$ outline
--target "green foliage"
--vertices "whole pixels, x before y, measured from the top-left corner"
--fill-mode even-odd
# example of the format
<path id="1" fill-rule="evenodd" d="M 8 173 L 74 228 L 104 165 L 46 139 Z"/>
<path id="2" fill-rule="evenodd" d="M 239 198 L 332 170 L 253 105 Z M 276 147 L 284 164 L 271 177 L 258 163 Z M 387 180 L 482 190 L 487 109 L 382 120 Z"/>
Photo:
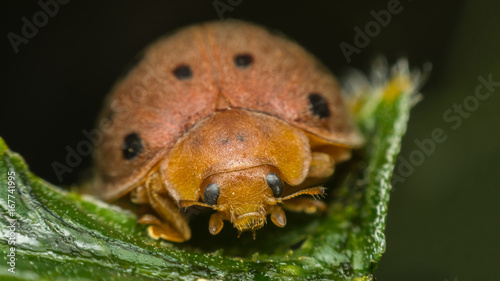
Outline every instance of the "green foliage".
<path id="1" fill-rule="evenodd" d="M 42 180 L 31 173 L 21 156 L 10 151 L 0 138 L 0 222 L 1 228 L 0 247 L 2 255 L 0 265 L 0 280 L 190 280 L 201 278 L 216 280 L 373 280 L 372 274 L 385 249 L 384 229 L 390 190 L 390 180 L 402 137 L 405 131 L 409 112 L 414 99 L 413 92 L 418 81 L 403 71 L 378 87 L 379 95 L 372 89 L 364 96 L 371 109 L 363 109 L 358 117 L 360 126 L 367 137 L 367 144 L 364 150 L 355 153 L 353 160 L 338 167 L 335 178 L 327 185 L 329 208 L 327 216 L 313 216 L 302 214 L 288 214 L 288 224 L 283 230 L 269 224 L 257 233 L 257 239 L 253 240 L 250 233 L 237 239 L 235 231 L 228 226 L 217 237 L 208 234 L 208 216 L 201 214 L 191 222 L 194 235 L 188 243 L 178 244 L 152 240 L 146 235 L 144 226 L 137 224 L 137 216 L 131 212 L 73 192 L 67 192 Z M 16 245 L 8 245 L 11 218 L 15 218 Z M 9 272 L 8 255 L 11 247 L 15 247 L 15 274 Z M 9 188 L 8 172 L 15 172 L 14 189 Z M 410 81 L 395 88 L 391 83 L 402 79 Z M 15 214 L 8 214 L 13 201 L 15 205 Z"/>

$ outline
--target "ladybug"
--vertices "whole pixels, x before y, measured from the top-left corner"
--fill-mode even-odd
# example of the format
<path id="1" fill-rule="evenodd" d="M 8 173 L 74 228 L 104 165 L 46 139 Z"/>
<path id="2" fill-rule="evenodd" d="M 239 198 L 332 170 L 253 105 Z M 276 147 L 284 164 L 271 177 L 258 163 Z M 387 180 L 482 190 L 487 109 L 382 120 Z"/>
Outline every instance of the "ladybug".
<path id="1" fill-rule="evenodd" d="M 286 217 L 283 209 L 312 213 L 324 211 L 326 207 L 322 201 L 298 195 L 322 195 L 325 191 L 323 187 L 315 186 L 331 176 L 337 163 L 348 160 L 352 149 L 363 146 L 363 138 L 355 127 L 341 98 L 338 81 L 319 61 L 297 44 L 260 26 L 236 20 L 229 20 L 222 22 L 210 22 L 185 28 L 155 42 L 145 50 L 135 66 L 112 89 L 100 118 L 108 122 L 101 141 L 94 151 L 95 173 L 94 188 L 102 199 L 112 201 L 129 193 L 133 203 L 150 205 L 155 213 L 143 215 L 138 222 L 148 225 L 147 231 L 152 238 L 178 242 L 188 241 L 191 235 L 186 208 L 197 205 L 215 210 L 209 220 L 209 231 L 213 236 L 220 232 L 225 221 L 230 221 L 240 234 L 245 231 L 255 231 L 263 227 L 269 215 L 272 222 L 279 227 L 286 226 Z"/>

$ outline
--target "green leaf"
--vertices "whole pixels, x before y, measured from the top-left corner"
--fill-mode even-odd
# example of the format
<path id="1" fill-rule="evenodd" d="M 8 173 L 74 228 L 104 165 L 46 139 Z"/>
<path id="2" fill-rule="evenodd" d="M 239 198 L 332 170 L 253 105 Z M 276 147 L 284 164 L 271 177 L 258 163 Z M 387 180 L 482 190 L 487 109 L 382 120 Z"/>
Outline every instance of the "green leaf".
<path id="1" fill-rule="evenodd" d="M 212 236 L 208 233 L 208 216 L 200 213 L 191 223 L 194 237 L 187 243 L 179 244 L 153 240 L 146 235 L 144 226 L 138 224 L 135 213 L 99 201 L 91 197 L 63 190 L 44 181 L 31 173 L 21 156 L 10 151 L 0 138 L 0 224 L 1 228 L 0 247 L 2 255 L 0 265 L 0 280 L 191 280 L 199 278 L 214 280 L 373 280 L 372 274 L 385 249 L 384 229 L 390 190 L 390 180 L 411 107 L 415 100 L 414 93 L 421 81 L 418 71 L 410 75 L 403 60 L 397 65 L 390 79 L 369 82 L 358 77 L 351 81 L 358 89 L 352 92 L 349 101 L 354 110 L 360 127 L 368 140 L 364 149 L 355 153 L 353 160 L 338 167 L 335 178 L 327 185 L 329 208 L 327 216 L 314 216 L 302 214 L 288 214 L 288 225 L 282 230 L 269 224 L 257 234 L 256 241 L 249 234 L 237 239 L 235 231 L 228 227 L 220 235 Z M 15 254 L 14 263 L 9 264 L 11 253 Z M 9 173 L 15 173 L 15 178 L 8 179 Z M 385 72 L 381 66 L 374 71 Z"/>

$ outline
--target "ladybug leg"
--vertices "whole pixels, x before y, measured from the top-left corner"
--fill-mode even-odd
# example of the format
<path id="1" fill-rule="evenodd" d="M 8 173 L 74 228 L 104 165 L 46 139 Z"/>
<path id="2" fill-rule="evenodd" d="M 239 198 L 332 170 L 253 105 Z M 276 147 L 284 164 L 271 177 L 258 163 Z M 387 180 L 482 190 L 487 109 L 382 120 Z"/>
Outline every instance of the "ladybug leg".
<path id="1" fill-rule="evenodd" d="M 153 208 L 158 214 L 161 219 L 156 218 L 152 215 L 144 215 L 138 222 L 145 224 L 151 224 L 148 228 L 149 235 L 154 239 L 162 238 L 169 241 L 176 242 L 183 242 L 189 240 L 191 236 L 191 231 L 186 220 L 183 216 L 174 200 L 166 193 L 158 171 L 151 174 L 146 182 L 146 186 L 149 202 Z"/>
<path id="2" fill-rule="evenodd" d="M 321 152 L 311 152 L 311 162 L 308 174 L 308 177 L 317 178 L 326 178 L 330 176 L 334 173 L 335 167 L 335 160 L 329 154 Z"/>
<path id="3" fill-rule="evenodd" d="M 148 230 L 149 236 L 156 240 L 160 238 L 160 237 L 169 241 L 182 242 L 182 237 L 178 235 L 171 236 L 167 236 L 163 233 L 176 233 L 168 226 L 164 225 L 161 220 L 154 216 L 150 214 L 146 214 L 139 219 L 139 223 L 149 225 Z M 144 186 L 138 186 L 131 194 L 131 202 L 138 204 L 150 204 L 149 197 L 148 189 Z"/>
<path id="4" fill-rule="evenodd" d="M 131 193 L 131 201 L 136 204 L 145 204 L 149 203 L 148 191 L 145 186 L 137 186 Z"/>
<path id="5" fill-rule="evenodd" d="M 321 213 L 327 212 L 326 211 L 326 205 L 323 201 L 312 199 L 314 198 L 305 198 L 299 197 L 297 198 L 293 198 L 285 202 L 283 207 L 287 210 L 289 211 L 298 212 L 304 212 L 308 214 Z"/>
<path id="6" fill-rule="evenodd" d="M 287 223 L 286 216 L 282 208 L 279 206 L 273 205 L 268 211 L 268 212 L 271 216 L 271 221 L 277 226 L 282 228 L 287 225 L 285 224 Z"/>
<path id="7" fill-rule="evenodd" d="M 169 236 L 168 235 L 168 240 L 164 233 L 171 231 L 169 227 L 164 225 L 162 221 L 153 215 L 149 214 L 145 214 L 147 215 L 143 215 L 139 220 L 139 223 L 149 225 L 147 229 L 148 235 L 152 238 L 156 240 L 160 239 L 161 238 L 171 241 L 178 242 L 182 242 L 181 236 L 177 235 L 175 237 Z"/>
<path id="8" fill-rule="evenodd" d="M 215 235 L 219 233 L 223 227 L 224 225 L 223 221 L 224 215 L 221 213 L 217 212 L 213 214 L 212 214 L 209 221 L 209 232 L 213 235 Z"/>

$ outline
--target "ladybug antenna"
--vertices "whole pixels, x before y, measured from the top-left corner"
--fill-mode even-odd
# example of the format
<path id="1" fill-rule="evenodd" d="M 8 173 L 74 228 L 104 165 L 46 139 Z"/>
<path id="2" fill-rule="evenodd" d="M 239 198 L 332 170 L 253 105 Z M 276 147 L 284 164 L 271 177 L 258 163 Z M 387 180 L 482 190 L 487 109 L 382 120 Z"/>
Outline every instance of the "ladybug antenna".
<path id="1" fill-rule="evenodd" d="M 213 205 L 207 204 L 203 202 L 191 200 L 181 200 L 179 204 L 181 208 L 182 207 L 185 208 L 196 205 L 199 206 L 206 207 L 210 208 L 214 210 L 219 210 L 219 209 L 217 205 Z"/>
<path id="2" fill-rule="evenodd" d="M 304 194 L 310 195 L 316 198 L 316 196 L 321 196 L 325 195 L 325 188 L 321 186 L 316 186 L 318 187 L 314 187 L 301 190 L 294 193 L 290 195 L 280 198 L 276 198 L 276 202 L 279 203 L 283 203 L 283 201 L 285 201 L 301 195 L 306 195 Z"/>

